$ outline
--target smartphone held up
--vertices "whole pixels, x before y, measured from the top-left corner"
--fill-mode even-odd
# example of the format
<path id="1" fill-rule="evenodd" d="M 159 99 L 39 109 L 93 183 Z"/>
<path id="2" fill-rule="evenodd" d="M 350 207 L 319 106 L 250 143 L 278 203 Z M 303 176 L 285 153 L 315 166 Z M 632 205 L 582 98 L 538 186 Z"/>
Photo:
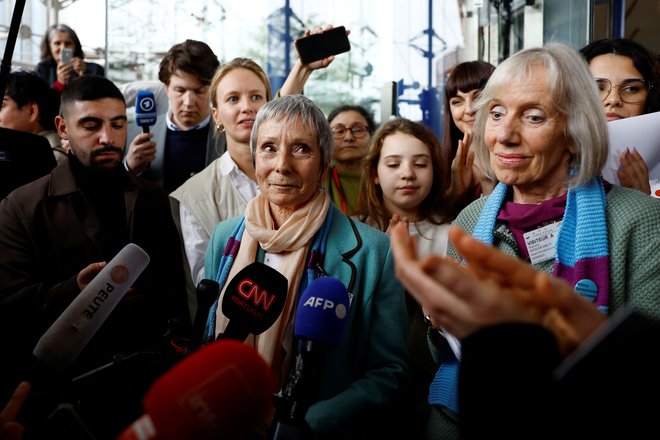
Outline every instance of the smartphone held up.
<path id="1" fill-rule="evenodd" d="M 61 51 L 61 63 L 68 65 L 72 63 L 73 53 L 73 49 L 71 48 L 63 48 Z"/>
<path id="2" fill-rule="evenodd" d="M 305 37 L 300 38 L 295 41 L 295 46 L 302 63 L 307 64 L 326 58 L 330 56 L 350 51 L 350 43 L 344 26 L 340 26 L 320 33 L 316 33 Z"/>

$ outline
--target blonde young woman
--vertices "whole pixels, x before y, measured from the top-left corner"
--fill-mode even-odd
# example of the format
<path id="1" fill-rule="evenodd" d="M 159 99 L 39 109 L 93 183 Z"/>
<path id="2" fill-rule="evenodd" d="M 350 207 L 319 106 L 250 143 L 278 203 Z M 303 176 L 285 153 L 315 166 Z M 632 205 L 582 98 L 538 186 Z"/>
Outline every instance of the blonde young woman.
<path id="1" fill-rule="evenodd" d="M 272 99 L 272 90 L 267 74 L 255 61 L 245 58 L 237 58 L 218 67 L 210 86 L 210 98 L 213 120 L 217 134 L 226 136 L 226 152 L 203 170 L 189 179 L 170 195 L 173 207 L 173 214 L 180 228 L 191 277 L 188 290 L 193 289 L 203 277 L 204 257 L 211 233 L 217 222 L 242 214 L 246 205 L 258 192 L 252 159 L 249 150 L 249 138 L 257 112 L 263 105 Z M 327 67 L 335 57 L 328 58 L 305 65 L 297 61 L 280 91 L 281 95 L 300 93 L 312 70 Z"/>

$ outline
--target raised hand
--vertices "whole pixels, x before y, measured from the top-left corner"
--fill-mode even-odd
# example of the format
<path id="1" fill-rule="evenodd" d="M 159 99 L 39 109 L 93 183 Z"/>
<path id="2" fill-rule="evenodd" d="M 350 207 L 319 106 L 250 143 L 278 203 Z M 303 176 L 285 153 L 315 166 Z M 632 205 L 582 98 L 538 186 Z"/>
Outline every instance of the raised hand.
<path id="1" fill-rule="evenodd" d="M 18 440 L 22 438 L 25 430 L 23 426 L 16 422 L 16 418 L 28 396 L 31 388 L 30 382 L 21 382 L 15 390 L 10 399 L 0 413 L 0 440 Z"/>
<path id="2" fill-rule="evenodd" d="M 458 141 L 458 146 L 456 154 L 451 164 L 451 182 L 449 187 L 445 194 L 452 201 L 462 199 L 466 192 L 470 190 L 474 179 L 473 173 L 474 155 L 470 148 L 471 140 L 471 134 L 465 133 L 463 139 Z"/>
<path id="3" fill-rule="evenodd" d="M 620 157 L 620 167 L 617 174 L 622 186 L 638 190 L 647 194 L 651 194 L 651 190 L 649 180 L 649 172 L 648 167 L 639 152 L 634 147 L 631 152 L 628 148 Z"/>
<path id="4" fill-rule="evenodd" d="M 153 133 L 139 133 L 133 140 L 128 148 L 126 155 L 126 161 L 129 171 L 135 173 L 140 173 L 156 158 L 157 146 L 155 142 L 151 141 L 154 135 Z"/>
<path id="5" fill-rule="evenodd" d="M 58 82 L 64 85 L 67 84 L 70 78 L 73 71 L 73 68 L 71 64 L 65 64 L 60 62 L 57 66 L 56 74 Z"/>
<path id="6" fill-rule="evenodd" d="M 518 259 L 503 253 L 474 239 L 458 228 L 450 228 L 449 236 L 455 248 L 468 263 L 464 266 L 449 258 L 431 255 L 419 260 L 415 252 L 414 239 L 408 235 L 407 229 L 397 225 L 392 232 L 392 247 L 397 275 L 407 290 L 431 316 L 434 325 L 442 327 L 461 339 L 486 326 L 509 322 L 529 322 L 544 326 L 553 332 L 563 353 L 568 354 L 597 328 L 606 318 L 595 306 L 573 292 L 572 288 L 562 280 L 553 278 Z"/>
<path id="7" fill-rule="evenodd" d="M 300 59 L 297 60 L 281 88 L 278 94 L 282 96 L 294 94 L 299 94 L 303 92 L 304 86 L 309 77 L 314 70 L 325 68 L 329 66 L 335 58 L 335 56 L 331 56 L 308 64 L 303 64 Z M 331 24 L 325 27 L 317 27 L 314 31 L 308 30 L 305 32 L 305 36 L 309 36 L 313 33 L 322 33 L 334 28 Z M 346 34 L 350 35 L 350 30 L 346 30 Z"/>

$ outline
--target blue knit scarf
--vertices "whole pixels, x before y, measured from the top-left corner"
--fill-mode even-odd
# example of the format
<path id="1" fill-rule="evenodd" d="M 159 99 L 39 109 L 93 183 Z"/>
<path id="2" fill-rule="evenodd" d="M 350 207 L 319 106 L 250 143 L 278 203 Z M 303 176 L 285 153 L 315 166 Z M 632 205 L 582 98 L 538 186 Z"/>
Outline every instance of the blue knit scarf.
<path id="1" fill-rule="evenodd" d="M 583 186 L 577 187 L 569 187 L 564 217 L 559 228 L 554 262 L 553 275 L 562 278 L 575 287 L 575 291 L 592 300 L 604 314 L 608 311 L 610 287 L 609 266 L 609 249 L 606 216 L 606 198 L 602 178 L 596 177 Z M 430 387 L 429 403 L 445 406 L 457 412 L 458 361 L 449 350 L 448 356 L 444 359 Z M 494 233 L 497 216 L 510 189 L 506 184 L 499 183 L 485 202 L 473 232 L 473 236 L 485 243 L 492 245 L 494 241 Z"/>

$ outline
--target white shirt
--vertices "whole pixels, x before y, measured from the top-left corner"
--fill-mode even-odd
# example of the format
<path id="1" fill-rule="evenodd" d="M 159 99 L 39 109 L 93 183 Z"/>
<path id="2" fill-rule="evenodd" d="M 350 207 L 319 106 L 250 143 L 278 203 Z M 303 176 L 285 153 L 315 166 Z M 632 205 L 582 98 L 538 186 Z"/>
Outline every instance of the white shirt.
<path id="1" fill-rule="evenodd" d="M 166 125 L 168 129 L 175 131 L 186 131 L 203 128 L 209 124 L 211 119 L 211 115 L 210 114 L 203 120 L 200 123 L 189 129 L 185 130 L 181 128 L 173 121 L 172 117 L 172 113 L 168 110 L 166 120 Z"/>
<path id="2" fill-rule="evenodd" d="M 443 256 L 445 256 L 447 252 L 449 223 L 437 225 L 425 220 L 420 222 L 409 224 L 409 234 L 417 239 L 418 247 L 418 256 L 422 257 L 431 253 Z M 443 330 L 442 333 L 458 360 L 461 360 L 461 348 L 460 341 L 453 335 Z"/>
<path id="3" fill-rule="evenodd" d="M 445 256 L 447 252 L 449 223 L 441 224 L 434 224 L 426 220 L 409 224 L 409 234 L 417 239 L 418 247 L 418 254 L 421 258 L 431 253 L 443 256 Z"/>
<path id="4" fill-rule="evenodd" d="M 204 228 L 192 212 L 186 208 L 185 204 L 180 204 L 179 208 L 181 228 L 186 255 L 188 260 L 194 285 L 197 285 L 204 277 L 204 268 L 205 254 L 209 243 L 210 237 Z M 217 163 L 221 174 L 230 178 L 232 183 L 247 203 L 255 197 L 258 193 L 258 188 L 255 182 L 240 170 L 229 154 L 225 152 Z"/>

